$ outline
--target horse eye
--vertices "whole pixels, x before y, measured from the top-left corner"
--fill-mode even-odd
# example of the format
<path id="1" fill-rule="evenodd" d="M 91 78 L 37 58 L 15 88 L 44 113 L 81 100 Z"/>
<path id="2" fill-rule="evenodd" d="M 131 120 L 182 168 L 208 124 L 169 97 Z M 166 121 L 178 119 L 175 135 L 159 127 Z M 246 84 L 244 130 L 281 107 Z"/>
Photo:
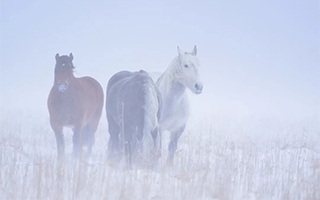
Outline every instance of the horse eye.
<path id="1" fill-rule="evenodd" d="M 188 68 L 188 65 L 184 65 L 185 68 Z"/>

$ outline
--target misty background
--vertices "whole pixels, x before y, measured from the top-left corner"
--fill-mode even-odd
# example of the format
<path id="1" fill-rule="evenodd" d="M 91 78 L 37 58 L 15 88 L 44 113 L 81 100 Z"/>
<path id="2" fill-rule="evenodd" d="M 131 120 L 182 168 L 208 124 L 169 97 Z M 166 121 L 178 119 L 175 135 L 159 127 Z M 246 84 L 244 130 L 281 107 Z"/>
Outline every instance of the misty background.
<path id="1" fill-rule="evenodd" d="M 98 80 L 105 90 L 109 78 L 115 73 L 121 70 L 135 71 L 142 69 L 152 72 L 164 72 L 174 57 L 178 55 L 177 46 L 186 51 L 191 51 L 196 44 L 201 65 L 200 73 L 204 84 L 203 94 L 197 96 L 189 93 L 193 116 L 208 116 L 206 115 L 237 117 L 249 116 L 254 117 L 258 116 L 276 119 L 302 119 L 306 117 L 319 117 L 320 107 L 320 63 L 319 0 L 303 1 L 275 1 L 256 1 L 252 0 L 238 1 L 209 1 L 205 0 L 195 1 L 182 0 L 176 1 L 128 1 L 18 1 L 1 0 L 1 37 L 0 104 L 2 113 L 9 110 L 39 113 L 49 116 L 46 105 L 49 92 L 53 84 L 55 60 L 55 54 L 65 55 L 74 54 L 75 77 L 91 76 Z M 105 109 L 101 120 L 105 120 Z"/>

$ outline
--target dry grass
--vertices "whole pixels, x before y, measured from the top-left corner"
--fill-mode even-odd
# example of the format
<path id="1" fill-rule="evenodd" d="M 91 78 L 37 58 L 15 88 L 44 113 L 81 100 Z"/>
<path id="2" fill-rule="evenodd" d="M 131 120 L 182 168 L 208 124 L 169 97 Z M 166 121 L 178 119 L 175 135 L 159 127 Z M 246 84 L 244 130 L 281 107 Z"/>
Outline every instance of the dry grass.
<path id="1" fill-rule="evenodd" d="M 4 113 L 1 119 L 0 134 L 0 197 L 4 199 L 320 199 L 320 142 L 319 119 L 309 119 L 289 126 L 276 126 L 272 129 L 264 127 L 262 123 L 254 128 L 232 126 L 232 122 L 217 120 L 213 118 L 212 122 L 190 127 L 182 137 L 176 154 L 175 165 L 171 168 L 164 167 L 168 138 L 164 138 L 163 156 L 158 169 L 152 170 L 138 170 L 126 171 L 109 166 L 106 161 L 108 135 L 104 117 L 97 133 L 92 158 L 79 162 L 74 161 L 70 156 L 72 147 L 70 130 L 66 132 L 67 159 L 62 163 L 58 163 L 56 159 L 56 147 L 54 135 L 48 123 L 48 117 L 11 113 Z"/>

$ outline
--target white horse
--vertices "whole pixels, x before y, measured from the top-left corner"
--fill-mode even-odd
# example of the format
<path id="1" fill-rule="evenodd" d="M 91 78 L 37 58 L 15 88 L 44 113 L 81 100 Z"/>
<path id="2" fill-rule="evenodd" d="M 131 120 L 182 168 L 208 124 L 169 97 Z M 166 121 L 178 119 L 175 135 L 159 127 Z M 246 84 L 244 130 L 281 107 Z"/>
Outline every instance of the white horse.
<path id="1" fill-rule="evenodd" d="M 199 69 L 199 61 L 197 57 L 196 58 L 197 50 L 196 45 L 191 52 L 182 52 L 178 46 L 178 56 L 174 58 L 167 69 L 159 78 L 156 83 L 162 97 L 162 107 L 160 121 L 159 120 L 161 131 L 169 131 L 171 135 L 170 140 L 169 147 L 168 164 L 172 164 L 178 141 L 181 135 L 185 129 L 186 124 L 189 118 L 189 108 L 188 97 L 186 93 L 186 88 L 189 88 L 194 94 L 198 94 L 202 93 L 203 85 L 200 80 L 198 71 Z"/>

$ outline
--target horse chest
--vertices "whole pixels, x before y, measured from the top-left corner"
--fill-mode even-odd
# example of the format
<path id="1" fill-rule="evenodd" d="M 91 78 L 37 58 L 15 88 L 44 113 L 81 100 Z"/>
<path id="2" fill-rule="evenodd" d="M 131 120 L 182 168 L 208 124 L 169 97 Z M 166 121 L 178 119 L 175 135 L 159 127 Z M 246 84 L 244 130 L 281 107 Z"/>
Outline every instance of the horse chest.
<path id="1" fill-rule="evenodd" d="M 165 99 L 163 106 L 161 118 L 160 123 L 163 129 L 168 130 L 173 130 L 182 126 L 186 123 L 189 117 L 189 112 L 188 101 L 187 96 L 183 95 L 181 96 L 173 96 Z"/>
<path id="2" fill-rule="evenodd" d="M 76 105 L 74 100 L 76 100 L 72 97 L 64 96 L 60 97 L 58 97 L 53 100 L 54 102 L 54 104 L 53 104 L 57 109 L 58 110 L 61 112 L 69 112 L 75 109 Z"/>
<path id="3" fill-rule="evenodd" d="M 71 95 L 63 95 L 65 94 L 57 96 L 54 98 L 52 98 L 52 110 L 52 114 L 56 116 L 63 124 L 70 125 L 74 124 L 76 120 L 77 116 L 79 116 L 80 115 L 79 110 L 80 112 L 79 106 L 75 97 Z"/>
<path id="4" fill-rule="evenodd" d="M 168 93 L 166 94 L 162 93 L 164 94 L 164 106 L 166 110 L 167 113 L 171 115 L 174 114 L 174 115 L 185 114 L 185 112 L 188 108 L 188 99 L 185 93 L 185 85 L 184 87 L 181 83 L 177 83 L 177 82 L 172 84 Z"/>

